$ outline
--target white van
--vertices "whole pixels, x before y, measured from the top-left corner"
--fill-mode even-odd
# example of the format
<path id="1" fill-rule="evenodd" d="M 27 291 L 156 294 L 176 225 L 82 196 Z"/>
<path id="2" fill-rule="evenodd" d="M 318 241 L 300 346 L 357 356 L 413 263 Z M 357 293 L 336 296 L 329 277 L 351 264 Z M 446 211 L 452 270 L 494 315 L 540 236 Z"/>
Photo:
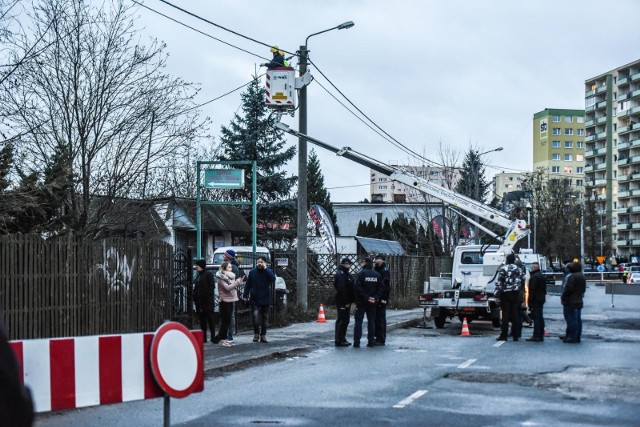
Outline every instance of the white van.
<path id="1" fill-rule="evenodd" d="M 245 274 L 255 266 L 255 260 L 258 256 L 262 256 L 266 257 L 268 266 L 271 266 L 271 256 L 269 251 L 266 247 L 258 246 L 256 247 L 255 258 L 254 255 L 252 246 L 227 246 L 219 248 L 214 251 L 212 262 L 211 264 L 207 264 L 207 268 L 214 269 L 216 272 L 224 261 L 224 253 L 230 249 L 236 251 L 236 258 L 241 269 L 245 271 Z"/>

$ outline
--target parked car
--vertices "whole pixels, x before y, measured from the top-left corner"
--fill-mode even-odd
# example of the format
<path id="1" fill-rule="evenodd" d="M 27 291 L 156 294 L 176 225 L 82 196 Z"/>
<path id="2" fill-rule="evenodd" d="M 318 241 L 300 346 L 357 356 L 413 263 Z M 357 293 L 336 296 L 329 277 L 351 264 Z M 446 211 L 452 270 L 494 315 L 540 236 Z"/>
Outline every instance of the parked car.
<path id="1" fill-rule="evenodd" d="M 548 285 L 555 285 L 555 278 L 554 269 L 551 267 L 547 267 L 545 271 L 543 272 L 545 276 L 547 286 Z"/>

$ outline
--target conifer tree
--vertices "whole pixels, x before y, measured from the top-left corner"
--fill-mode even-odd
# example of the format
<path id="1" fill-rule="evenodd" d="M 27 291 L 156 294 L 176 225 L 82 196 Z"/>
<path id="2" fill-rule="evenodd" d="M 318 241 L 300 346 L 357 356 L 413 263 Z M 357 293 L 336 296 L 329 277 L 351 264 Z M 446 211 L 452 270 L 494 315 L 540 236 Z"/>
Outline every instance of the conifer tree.
<path id="1" fill-rule="evenodd" d="M 255 160 L 257 170 L 258 240 L 265 244 L 273 246 L 289 245 L 296 237 L 296 203 L 291 197 L 291 191 L 298 179 L 294 176 L 288 176 L 282 168 L 295 156 L 297 150 L 293 146 L 286 148 L 282 133 L 275 126 L 275 119 L 269 112 L 264 102 L 265 93 L 258 77 L 255 77 L 241 96 L 242 102 L 242 115 L 236 114 L 229 125 L 221 128 L 219 161 Z M 251 165 L 242 165 L 245 172 L 245 187 L 241 190 L 224 192 L 228 200 L 251 200 L 252 182 Z M 246 216 L 250 217 L 251 211 L 247 209 Z"/>
<path id="2" fill-rule="evenodd" d="M 333 208 L 329 193 L 325 187 L 324 181 L 324 177 L 320 169 L 320 163 L 314 148 L 310 152 L 308 162 L 307 195 L 309 207 L 310 205 L 317 204 L 323 207 L 327 212 L 331 218 L 336 236 L 339 235 L 339 228 L 337 224 L 337 217 Z"/>
<path id="3" fill-rule="evenodd" d="M 366 236 L 367 228 L 367 226 L 366 222 L 361 220 L 362 221 L 359 221 L 357 230 L 356 235 L 359 236 Z"/>

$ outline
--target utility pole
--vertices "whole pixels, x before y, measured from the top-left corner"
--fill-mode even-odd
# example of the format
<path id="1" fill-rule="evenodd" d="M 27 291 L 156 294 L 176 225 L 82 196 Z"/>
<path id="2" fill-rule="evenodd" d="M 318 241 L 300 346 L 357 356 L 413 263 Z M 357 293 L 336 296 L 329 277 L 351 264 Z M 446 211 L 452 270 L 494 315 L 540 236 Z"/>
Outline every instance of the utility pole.
<path id="1" fill-rule="evenodd" d="M 297 227 L 297 301 L 298 307 L 302 312 L 306 312 L 307 308 L 308 273 L 307 254 L 307 161 L 307 143 L 306 139 L 300 137 L 298 143 L 298 204 Z M 299 96 L 299 132 L 306 135 L 307 133 L 307 90 L 306 85 L 300 89 Z M 308 56 L 307 44 L 300 46 L 299 69 L 299 75 L 302 76 L 307 72 L 307 54 Z"/>

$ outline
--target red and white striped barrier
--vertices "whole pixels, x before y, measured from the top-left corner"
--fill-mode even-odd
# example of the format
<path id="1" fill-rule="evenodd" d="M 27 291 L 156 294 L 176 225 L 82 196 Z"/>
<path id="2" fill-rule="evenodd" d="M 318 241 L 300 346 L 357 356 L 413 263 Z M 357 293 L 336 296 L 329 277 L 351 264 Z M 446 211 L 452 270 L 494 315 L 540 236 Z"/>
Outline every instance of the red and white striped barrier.
<path id="1" fill-rule="evenodd" d="M 18 359 L 24 384 L 30 388 L 36 412 L 43 412 L 161 397 L 165 395 L 157 383 L 152 372 L 150 354 L 154 333 L 142 333 L 120 335 L 14 341 L 10 343 Z M 204 354 L 202 331 L 191 331 L 200 347 L 200 355 Z M 199 383 L 193 391 L 200 392 L 204 389 L 203 377 L 199 376 Z"/>

